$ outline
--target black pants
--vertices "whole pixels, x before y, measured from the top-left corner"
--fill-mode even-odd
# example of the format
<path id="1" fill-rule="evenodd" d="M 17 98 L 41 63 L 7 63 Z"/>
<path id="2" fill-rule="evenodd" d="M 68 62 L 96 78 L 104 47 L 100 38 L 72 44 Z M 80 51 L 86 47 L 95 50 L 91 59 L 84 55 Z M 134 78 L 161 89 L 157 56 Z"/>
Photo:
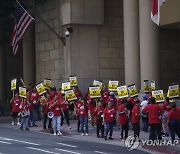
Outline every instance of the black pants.
<path id="1" fill-rule="evenodd" d="M 80 129 L 80 118 L 78 114 L 77 116 L 77 130 L 79 133 Z"/>
<path id="2" fill-rule="evenodd" d="M 64 110 L 63 113 L 64 111 L 64 116 L 61 116 L 61 127 L 64 123 L 64 117 L 68 126 L 70 125 L 69 120 L 69 110 Z M 62 114 L 61 113 L 61 115 L 62 115 Z"/>
<path id="3" fill-rule="evenodd" d="M 140 130 L 140 123 L 139 122 L 137 123 L 133 123 L 134 136 L 138 136 L 139 138 Z"/>
<path id="4" fill-rule="evenodd" d="M 99 134 L 101 130 L 101 132 L 101 137 L 104 137 L 104 125 L 102 125 L 102 122 L 101 124 L 97 124 L 97 126 L 96 130 L 97 136 L 100 136 Z"/>
<path id="5" fill-rule="evenodd" d="M 121 133 L 121 137 L 123 140 L 123 137 L 124 135 L 123 135 L 125 131 L 125 136 L 124 140 L 125 139 L 128 137 L 129 126 L 127 121 L 126 123 L 122 125 Z"/>
<path id="6" fill-rule="evenodd" d="M 168 124 L 171 136 L 172 142 L 175 140 L 175 135 L 176 133 L 178 137 L 180 140 L 180 120 L 178 120 L 172 119 L 169 124 L 169 126 Z"/>
<path id="7" fill-rule="evenodd" d="M 51 118 L 48 118 L 47 114 L 44 113 L 44 119 L 43 124 L 43 128 L 46 129 L 47 118 L 48 119 L 49 119 L 48 128 L 52 128 L 52 119 Z"/>
<path id="8" fill-rule="evenodd" d="M 158 140 L 162 140 L 161 129 L 161 123 L 156 123 L 158 124 L 150 124 L 150 132 L 149 139 L 152 140 L 156 140 L 158 136 Z"/>

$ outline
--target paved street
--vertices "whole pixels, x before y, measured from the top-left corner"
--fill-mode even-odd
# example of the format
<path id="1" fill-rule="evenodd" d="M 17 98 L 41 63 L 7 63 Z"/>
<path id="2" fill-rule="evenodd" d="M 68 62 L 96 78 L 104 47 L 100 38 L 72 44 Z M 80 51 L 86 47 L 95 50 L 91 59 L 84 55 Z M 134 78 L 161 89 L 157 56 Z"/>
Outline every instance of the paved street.
<path id="1" fill-rule="evenodd" d="M 29 132 L 20 130 L 18 125 L 12 126 L 11 123 L 11 117 L 0 117 L 0 153 L 6 154 L 23 152 L 24 153 L 71 153 L 76 154 L 83 153 L 99 153 L 103 154 L 118 153 L 139 153 L 137 154 L 150 153 L 157 154 L 161 153 L 172 154 L 176 154 L 180 153 L 180 144 L 175 146 L 161 147 L 147 146 L 145 147 L 140 144 L 138 150 L 134 150 L 130 152 L 125 148 L 124 142 L 120 140 L 120 131 L 118 127 L 115 127 L 113 135 L 114 141 L 109 140 L 105 141 L 104 139 L 96 137 L 95 128 L 89 127 L 89 136 L 80 136 L 80 133 L 77 132 L 77 126 L 75 120 L 70 120 L 72 129 L 67 129 L 67 124 L 63 125 L 62 136 L 55 136 L 47 130 L 43 132 L 42 125 L 43 121 L 37 121 L 38 127 L 31 127 Z M 148 133 L 141 131 L 140 135 L 140 139 L 143 140 L 148 139 Z M 134 135 L 131 128 L 128 135 Z M 171 138 L 166 136 L 165 140 L 169 140 Z"/>
<path id="2" fill-rule="evenodd" d="M 6 128 L 0 127 L 0 153 L 6 154 L 17 153 L 24 153 L 28 154 L 35 153 L 49 153 L 53 154 L 58 153 L 65 154 L 69 153 L 76 154 L 86 153 L 84 154 L 100 153 L 104 154 L 109 153 L 107 154 L 114 153 L 112 154 L 121 153 L 129 153 L 125 147 L 123 147 L 116 145 L 109 144 L 83 140 L 75 138 L 70 137 L 56 136 L 39 133 L 30 131 L 23 131 L 16 129 Z M 141 154 L 145 154 L 147 152 L 145 152 L 138 150 L 134 150 L 133 153 Z"/>

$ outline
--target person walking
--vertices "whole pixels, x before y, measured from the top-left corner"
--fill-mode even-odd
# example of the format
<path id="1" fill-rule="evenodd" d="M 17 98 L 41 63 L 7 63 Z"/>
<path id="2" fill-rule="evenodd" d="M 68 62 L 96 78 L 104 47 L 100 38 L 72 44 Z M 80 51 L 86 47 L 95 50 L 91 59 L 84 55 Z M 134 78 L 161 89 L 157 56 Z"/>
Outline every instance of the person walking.
<path id="1" fill-rule="evenodd" d="M 162 109 L 156 102 L 155 98 L 153 97 L 151 98 L 150 99 L 150 104 L 149 104 L 146 106 L 145 107 L 142 111 L 142 113 L 148 112 L 149 123 L 150 127 L 150 132 L 149 139 L 151 140 L 155 140 L 157 139 L 156 134 L 157 132 L 158 140 L 162 140 L 161 127 L 161 122 L 160 117 L 162 113 Z"/>
<path id="2" fill-rule="evenodd" d="M 110 102 L 108 102 L 108 106 L 106 107 L 104 111 L 104 116 L 102 117 L 104 117 L 103 121 L 104 121 L 106 126 L 104 139 L 107 140 L 108 136 L 109 133 L 109 140 L 113 140 L 112 136 L 113 134 L 113 127 L 116 116 L 116 112 L 115 108 L 114 108 L 112 103 Z"/>

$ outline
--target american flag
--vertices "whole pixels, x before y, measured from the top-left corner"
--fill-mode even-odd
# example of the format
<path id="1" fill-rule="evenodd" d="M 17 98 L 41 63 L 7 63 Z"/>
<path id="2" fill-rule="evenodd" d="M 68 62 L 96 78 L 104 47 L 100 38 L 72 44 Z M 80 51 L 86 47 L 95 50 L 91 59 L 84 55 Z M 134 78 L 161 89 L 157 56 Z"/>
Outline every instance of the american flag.
<path id="1" fill-rule="evenodd" d="M 25 35 L 31 24 L 34 19 L 22 6 L 18 5 L 15 11 L 15 23 L 12 35 L 11 42 L 11 43 L 13 50 L 14 56 L 17 53 L 19 45 L 19 43 L 23 37 Z"/>

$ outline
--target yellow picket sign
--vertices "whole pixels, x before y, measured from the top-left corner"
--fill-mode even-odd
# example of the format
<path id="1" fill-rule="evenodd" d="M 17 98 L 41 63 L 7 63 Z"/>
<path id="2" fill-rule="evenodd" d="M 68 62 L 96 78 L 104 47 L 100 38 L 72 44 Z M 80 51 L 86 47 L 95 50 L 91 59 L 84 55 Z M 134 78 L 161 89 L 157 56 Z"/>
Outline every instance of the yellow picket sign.
<path id="1" fill-rule="evenodd" d="M 165 100 L 163 90 L 155 90 L 157 91 L 152 91 L 152 97 L 154 97 L 155 98 L 157 103 L 162 102 L 166 101 Z"/>
<path id="2" fill-rule="evenodd" d="M 170 99 L 179 97 L 179 85 L 177 84 L 172 84 L 174 85 L 169 85 L 168 93 L 169 91 L 168 95 L 169 93 L 169 97 Z"/>
<path id="3" fill-rule="evenodd" d="M 65 82 L 67 83 L 62 83 L 62 89 L 61 87 L 62 92 L 67 91 L 65 90 L 70 90 L 71 88 L 70 82 Z"/>
<path id="4" fill-rule="evenodd" d="M 148 80 L 144 80 L 144 92 L 149 92 L 149 81 Z"/>
<path id="5" fill-rule="evenodd" d="M 93 82 L 93 86 L 99 86 L 100 88 L 101 90 L 102 88 L 103 83 L 101 81 L 95 80 Z"/>
<path id="6" fill-rule="evenodd" d="M 74 100 L 78 99 L 77 98 L 73 90 L 67 90 L 69 91 L 65 91 L 65 96 L 66 100 L 70 101 Z"/>
<path id="7" fill-rule="evenodd" d="M 70 76 L 69 79 L 71 87 L 72 86 L 77 86 L 77 77 L 75 76 Z"/>
<path id="8" fill-rule="evenodd" d="M 12 79 L 11 82 L 11 88 L 12 92 L 14 90 L 16 90 L 17 83 L 17 79 Z"/>
<path id="9" fill-rule="evenodd" d="M 138 96 L 138 92 L 135 84 L 131 84 L 133 85 L 129 85 L 128 88 L 129 93 L 131 97 L 133 97 Z"/>
<path id="10" fill-rule="evenodd" d="M 40 84 L 36 85 L 37 93 L 38 91 L 39 95 L 41 95 L 45 93 L 46 93 L 46 91 L 44 86 L 41 82 Z"/>
<path id="11" fill-rule="evenodd" d="M 22 87 L 19 87 L 19 96 L 23 98 L 26 98 L 26 88 Z"/>
<path id="12" fill-rule="evenodd" d="M 109 91 L 117 91 L 118 83 L 120 82 L 116 81 L 109 81 L 109 83 L 108 87 Z"/>
<path id="13" fill-rule="evenodd" d="M 117 87 L 118 97 L 121 98 L 127 98 L 128 96 L 128 90 L 126 85 L 119 87 Z"/>
<path id="14" fill-rule="evenodd" d="M 52 86 L 52 81 L 49 79 L 44 79 L 43 86 L 44 84 L 45 89 L 50 89 Z"/>
<path id="15" fill-rule="evenodd" d="M 155 86 L 155 81 L 152 80 L 150 84 L 150 87 L 151 91 L 154 91 L 156 87 Z"/>
<path id="16" fill-rule="evenodd" d="M 101 92 L 100 87 L 89 87 L 89 90 L 90 98 L 96 98 L 101 97 Z"/>

